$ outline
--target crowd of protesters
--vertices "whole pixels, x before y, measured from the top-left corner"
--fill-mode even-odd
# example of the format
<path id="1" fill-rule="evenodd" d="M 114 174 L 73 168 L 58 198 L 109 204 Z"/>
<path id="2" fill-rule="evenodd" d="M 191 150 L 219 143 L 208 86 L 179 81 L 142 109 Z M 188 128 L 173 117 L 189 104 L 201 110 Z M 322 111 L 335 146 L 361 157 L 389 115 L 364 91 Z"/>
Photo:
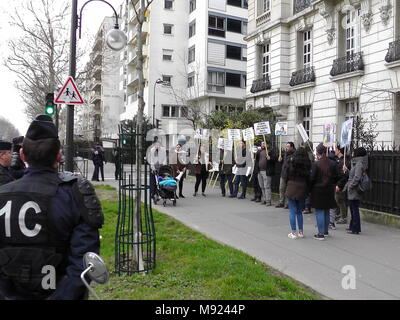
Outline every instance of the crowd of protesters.
<path id="1" fill-rule="evenodd" d="M 363 192 L 358 189 L 363 176 L 368 168 L 368 157 L 365 149 L 361 147 L 354 150 L 351 156 L 345 157 L 343 148 L 336 146 L 334 151 L 329 151 L 321 142 L 313 152 L 312 142 L 303 143 L 296 149 L 294 143 L 290 142 L 286 143 L 284 152 L 278 155 L 265 140 L 253 148 L 246 147 L 246 142 L 242 141 L 232 152 L 227 152 L 221 149 L 218 158 L 219 163 L 218 170 L 214 169 L 214 173 L 209 184 L 218 180 L 222 197 L 245 199 L 248 187 L 253 187 L 253 196 L 250 200 L 266 206 L 272 206 L 272 190 L 271 185 L 272 179 L 276 172 L 277 163 L 281 163 L 281 170 L 279 190 L 279 200 L 275 207 L 289 210 L 290 239 L 304 238 L 303 221 L 303 214 L 315 212 L 317 231 L 313 238 L 317 240 L 325 240 L 329 235 L 329 229 L 336 229 L 336 224 L 349 224 L 347 232 L 353 234 L 360 234 L 361 228 L 359 206 Z M 193 162 L 188 164 L 181 156 L 186 154 L 182 149 L 182 145 L 178 144 L 175 149 L 169 153 L 169 162 L 165 156 L 159 156 L 166 152 L 158 152 L 164 148 L 158 142 L 149 156 L 152 170 L 157 170 L 157 166 L 171 164 L 175 176 L 181 172 L 185 173 L 179 182 L 179 198 L 186 198 L 183 194 L 183 181 L 186 177 L 186 170 L 193 170 L 196 179 L 193 196 L 197 196 L 201 184 L 201 195 L 206 198 L 207 180 L 210 176 L 215 162 L 204 146 L 200 146 Z M 350 208 L 351 218 L 348 222 L 348 208 Z M 152 186 L 152 196 L 156 186 Z"/>

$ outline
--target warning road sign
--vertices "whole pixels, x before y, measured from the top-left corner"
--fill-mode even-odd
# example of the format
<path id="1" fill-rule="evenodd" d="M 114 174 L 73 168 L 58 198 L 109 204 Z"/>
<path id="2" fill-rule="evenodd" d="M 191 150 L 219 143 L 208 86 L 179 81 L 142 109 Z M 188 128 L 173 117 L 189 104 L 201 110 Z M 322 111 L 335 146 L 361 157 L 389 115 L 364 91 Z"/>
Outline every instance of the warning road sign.
<path id="1" fill-rule="evenodd" d="M 58 104 L 84 104 L 84 102 L 79 91 L 78 90 L 76 85 L 72 77 L 68 77 L 67 81 L 66 82 L 59 93 L 58 94 L 54 102 Z"/>

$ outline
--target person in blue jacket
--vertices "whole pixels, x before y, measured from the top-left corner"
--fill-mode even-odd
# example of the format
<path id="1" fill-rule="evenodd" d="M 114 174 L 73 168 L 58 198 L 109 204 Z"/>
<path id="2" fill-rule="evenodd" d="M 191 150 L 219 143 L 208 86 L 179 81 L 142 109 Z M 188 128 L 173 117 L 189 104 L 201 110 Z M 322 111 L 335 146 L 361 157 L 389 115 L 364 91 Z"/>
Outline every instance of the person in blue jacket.
<path id="1" fill-rule="evenodd" d="M 83 271 L 83 255 L 88 252 L 99 253 L 99 230 L 102 226 L 104 219 L 100 203 L 91 184 L 86 179 L 75 176 L 71 173 L 57 173 L 57 166 L 61 159 L 60 144 L 55 126 L 49 116 L 40 115 L 30 124 L 20 151 L 21 160 L 28 163 L 24 176 L 20 179 L 0 187 L 0 209 L 4 214 L 0 215 L 0 299 L 9 300 L 78 300 L 87 298 L 87 291 L 79 276 Z"/>

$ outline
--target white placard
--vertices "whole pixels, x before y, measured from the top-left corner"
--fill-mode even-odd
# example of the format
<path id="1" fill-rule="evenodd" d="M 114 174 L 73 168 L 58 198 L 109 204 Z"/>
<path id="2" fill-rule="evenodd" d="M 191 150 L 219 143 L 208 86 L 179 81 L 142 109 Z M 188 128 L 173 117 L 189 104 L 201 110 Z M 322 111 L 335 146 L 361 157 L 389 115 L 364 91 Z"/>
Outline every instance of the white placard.
<path id="1" fill-rule="evenodd" d="M 267 122 L 263 122 L 255 123 L 254 126 L 255 135 L 262 135 L 271 134 L 271 131 L 269 121 L 265 121 Z"/>
<path id="2" fill-rule="evenodd" d="M 247 129 L 242 130 L 243 138 L 244 141 L 249 141 L 255 138 L 254 131 L 255 130 L 251 127 L 249 128 L 245 128 Z"/>
<path id="3" fill-rule="evenodd" d="M 275 135 L 278 136 L 285 136 L 289 133 L 287 133 L 288 123 L 286 122 L 277 122 L 275 126 Z"/>
<path id="4" fill-rule="evenodd" d="M 223 149 L 228 151 L 232 151 L 233 149 L 233 140 L 226 139 L 222 139 L 224 140 L 224 144 Z"/>
<path id="5" fill-rule="evenodd" d="M 218 139 L 217 148 L 220 149 L 224 149 L 224 138 L 220 138 Z"/>
<path id="6" fill-rule="evenodd" d="M 228 129 L 228 139 L 235 141 L 237 141 L 241 140 L 241 130 L 239 129 Z"/>
<path id="7" fill-rule="evenodd" d="M 309 138 L 304 128 L 303 124 L 299 123 L 301 124 L 297 124 L 296 127 L 304 142 L 306 142 L 310 139 Z"/>

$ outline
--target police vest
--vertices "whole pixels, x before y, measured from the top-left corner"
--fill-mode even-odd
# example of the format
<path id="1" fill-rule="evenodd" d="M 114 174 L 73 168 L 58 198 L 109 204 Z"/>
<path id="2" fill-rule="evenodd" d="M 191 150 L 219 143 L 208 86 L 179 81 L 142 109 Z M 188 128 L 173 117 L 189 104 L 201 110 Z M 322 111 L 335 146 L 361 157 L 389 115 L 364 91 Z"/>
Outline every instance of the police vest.
<path id="1" fill-rule="evenodd" d="M 17 293 L 40 298 L 49 295 L 52 291 L 42 289 L 43 267 L 48 266 L 54 267 L 56 271 L 57 281 L 64 275 L 67 261 L 68 242 L 58 238 L 55 227 L 49 218 L 52 214 L 51 200 L 55 195 L 60 184 L 65 183 L 54 173 L 44 173 L 39 175 L 25 177 L 8 185 L 0 191 L 0 279 L 11 281 Z"/>

